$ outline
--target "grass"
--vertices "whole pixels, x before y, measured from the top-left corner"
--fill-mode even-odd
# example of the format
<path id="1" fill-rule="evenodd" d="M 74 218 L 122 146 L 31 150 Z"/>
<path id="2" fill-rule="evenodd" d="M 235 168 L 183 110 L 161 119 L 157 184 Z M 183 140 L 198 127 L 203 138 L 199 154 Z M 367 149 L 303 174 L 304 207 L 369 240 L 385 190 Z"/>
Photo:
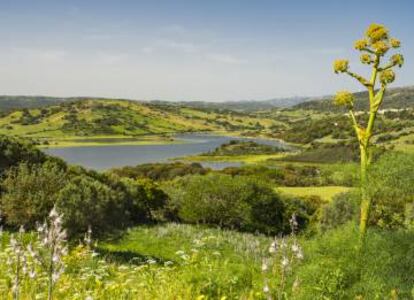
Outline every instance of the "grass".
<path id="1" fill-rule="evenodd" d="M 338 186 L 326 186 L 316 187 L 313 186 L 309 187 L 278 187 L 277 190 L 290 195 L 299 197 L 310 196 L 314 196 L 312 195 L 318 196 L 322 199 L 328 201 L 332 200 L 334 196 L 340 193 L 349 191 L 352 189 L 348 187 Z"/>
<path id="2" fill-rule="evenodd" d="M 248 234 L 193 225 L 173 224 L 150 226 L 143 226 L 130 229 L 120 239 L 101 241 L 97 249 L 99 255 L 93 258 L 85 248 L 75 246 L 66 259 L 66 271 L 56 285 L 55 299 L 85 299 L 89 297 L 99 299 L 267 299 L 263 292 L 264 279 L 261 269 L 263 258 L 271 258 L 268 249 L 272 238 L 261 235 Z M 390 297 L 393 293 L 399 295 L 400 299 L 412 299 L 414 284 L 414 258 L 411 254 L 414 249 L 414 232 L 407 230 L 394 231 L 374 230 L 369 231 L 366 249 L 361 260 L 362 264 L 358 263 L 356 245 L 358 240 L 357 229 L 352 223 L 336 229 L 310 237 L 300 237 L 299 242 L 303 247 L 305 260 L 287 273 L 286 299 L 355 299 L 358 295 L 364 299 L 398 299 Z M 34 280 L 25 279 L 22 284 L 22 299 L 44 299 L 45 284 L 40 274 Z M 0 295 L 6 300 L 10 295 L 11 283 L 8 277 L 7 258 L 0 249 Z M 269 282 L 274 286 L 280 282 L 278 275 L 273 274 Z M 299 283 L 295 290 L 290 289 L 295 278 Z"/>

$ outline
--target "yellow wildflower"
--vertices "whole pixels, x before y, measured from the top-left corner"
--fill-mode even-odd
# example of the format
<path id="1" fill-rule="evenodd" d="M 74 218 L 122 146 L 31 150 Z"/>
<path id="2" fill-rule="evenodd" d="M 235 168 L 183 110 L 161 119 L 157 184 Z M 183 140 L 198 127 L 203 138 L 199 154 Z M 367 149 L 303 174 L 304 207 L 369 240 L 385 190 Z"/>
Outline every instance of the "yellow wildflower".
<path id="1" fill-rule="evenodd" d="M 348 91 L 338 91 L 334 98 L 334 103 L 337 105 L 344 106 L 348 106 L 352 107 L 353 106 L 354 98 L 353 94 Z"/>
<path id="2" fill-rule="evenodd" d="M 333 65 L 334 71 L 336 73 L 342 72 L 346 72 L 348 70 L 349 66 L 349 61 L 347 60 L 336 60 Z"/>
<path id="3" fill-rule="evenodd" d="M 388 29 L 383 25 L 374 23 L 370 25 L 366 31 L 366 35 L 370 40 L 373 43 L 387 38 L 388 36 Z"/>
<path id="4" fill-rule="evenodd" d="M 388 69 L 381 72 L 380 76 L 380 80 L 382 84 L 387 84 L 392 83 L 395 79 L 395 73 L 390 69 Z"/>

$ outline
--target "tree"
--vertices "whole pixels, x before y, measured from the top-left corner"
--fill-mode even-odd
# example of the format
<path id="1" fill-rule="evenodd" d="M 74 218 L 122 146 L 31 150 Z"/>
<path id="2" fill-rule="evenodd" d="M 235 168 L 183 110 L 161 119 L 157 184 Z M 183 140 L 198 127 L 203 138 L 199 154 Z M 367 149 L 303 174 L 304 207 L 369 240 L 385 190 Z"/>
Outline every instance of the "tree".
<path id="1" fill-rule="evenodd" d="M 368 90 L 369 98 L 369 106 L 368 119 L 363 122 L 358 120 L 353 108 L 354 97 L 349 91 L 341 91 L 337 93 L 334 100 L 337 105 L 342 105 L 348 108 L 350 117 L 359 143 L 360 155 L 361 195 L 362 195 L 360 209 L 360 241 L 362 247 L 366 234 L 368 221 L 372 204 L 372 198 L 367 191 L 368 177 L 368 168 L 372 161 L 372 153 L 371 140 L 377 113 L 382 103 L 385 92 L 389 84 L 395 80 L 395 75 L 393 68 L 397 66 L 401 67 L 405 61 L 401 54 L 395 54 L 389 57 L 389 61 L 384 64 L 380 64 L 386 58 L 390 48 L 400 48 L 400 41 L 389 36 L 389 31 L 385 26 L 378 24 L 371 24 L 366 30 L 364 38 L 356 41 L 354 45 L 355 49 L 361 52 L 360 60 L 363 64 L 372 65 L 371 76 L 369 80 L 349 70 L 349 60 L 336 60 L 333 65 L 335 73 L 344 73 L 354 78 L 364 86 Z M 379 89 L 375 88 L 378 83 L 380 83 Z"/>

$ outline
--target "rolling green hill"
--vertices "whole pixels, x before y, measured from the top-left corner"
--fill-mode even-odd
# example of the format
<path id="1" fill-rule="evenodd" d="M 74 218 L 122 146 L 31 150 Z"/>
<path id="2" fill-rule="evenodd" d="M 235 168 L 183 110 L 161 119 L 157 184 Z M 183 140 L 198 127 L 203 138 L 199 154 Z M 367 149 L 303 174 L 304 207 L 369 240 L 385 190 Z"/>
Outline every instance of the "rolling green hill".
<path id="1" fill-rule="evenodd" d="M 414 108 L 414 86 L 409 86 L 407 87 L 393 88 L 388 90 L 386 94 L 382 105 L 382 109 L 395 109 Z M 344 108 L 340 107 L 334 105 L 332 100 L 333 96 L 328 96 L 322 98 L 304 102 L 297 104 L 292 108 L 299 109 L 314 110 L 319 111 L 323 111 L 340 112 L 345 111 Z M 357 110 L 368 109 L 368 92 L 358 92 L 353 94 L 356 98 L 355 105 L 355 109 Z"/>
<path id="2" fill-rule="evenodd" d="M 235 112 L 219 113 L 211 110 L 191 108 L 182 106 L 121 100 L 86 99 L 75 101 L 66 101 L 57 105 L 46 106 L 38 108 L 15 110 L 5 113 L 0 119 L 0 134 L 15 135 L 48 141 L 68 139 L 117 138 L 139 137 L 172 133 L 198 131 L 230 131 L 235 132 L 239 131 L 260 130 L 265 131 L 279 122 L 275 120 L 257 117 Z"/>
<path id="3" fill-rule="evenodd" d="M 46 97 L 48 96 L 0 96 L 0 115 L 16 109 L 32 108 L 36 108 L 53 105 L 56 105 L 68 100 L 71 98 Z"/>

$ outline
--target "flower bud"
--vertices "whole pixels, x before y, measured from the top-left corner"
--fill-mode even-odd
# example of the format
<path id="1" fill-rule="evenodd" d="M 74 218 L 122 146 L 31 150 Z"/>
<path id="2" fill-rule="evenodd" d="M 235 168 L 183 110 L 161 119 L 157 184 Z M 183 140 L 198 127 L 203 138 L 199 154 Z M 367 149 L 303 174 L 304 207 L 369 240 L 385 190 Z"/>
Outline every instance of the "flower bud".
<path id="1" fill-rule="evenodd" d="M 404 59 L 403 55 L 399 54 L 394 54 L 390 59 L 391 63 L 394 65 L 398 65 L 400 68 L 404 63 Z"/>
<path id="2" fill-rule="evenodd" d="M 388 30 L 384 25 L 372 23 L 367 29 L 366 32 L 366 36 L 370 39 L 371 43 L 375 43 L 376 42 L 387 38 L 388 36 Z"/>
<path id="3" fill-rule="evenodd" d="M 394 48 L 399 48 L 401 44 L 400 40 L 393 38 L 391 38 L 390 41 L 391 46 Z"/>
<path id="4" fill-rule="evenodd" d="M 338 91 L 334 98 L 334 102 L 336 105 L 343 106 L 353 107 L 354 98 L 353 94 L 347 91 Z"/>
<path id="5" fill-rule="evenodd" d="M 354 46 L 355 49 L 357 50 L 361 50 L 367 47 L 368 43 L 366 39 L 363 39 L 355 41 Z"/>
<path id="6" fill-rule="evenodd" d="M 372 63 L 372 59 L 370 55 L 368 54 L 362 54 L 360 57 L 361 62 L 364 64 L 370 64 Z"/>
<path id="7" fill-rule="evenodd" d="M 380 55 L 384 55 L 389 49 L 390 48 L 388 44 L 383 41 L 378 41 L 374 43 L 373 42 L 372 47 L 376 53 Z"/>
<path id="8" fill-rule="evenodd" d="M 391 83 L 395 80 L 395 73 L 390 69 L 389 69 L 382 72 L 381 71 L 380 80 L 383 85 L 385 85 Z"/>
<path id="9" fill-rule="evenodd" d="M 336 73 L 342 73 L 347 71 L 349 67 L 349 61 L 347 60 L 336 60 L 333 65 L 334 71 Z"/>

